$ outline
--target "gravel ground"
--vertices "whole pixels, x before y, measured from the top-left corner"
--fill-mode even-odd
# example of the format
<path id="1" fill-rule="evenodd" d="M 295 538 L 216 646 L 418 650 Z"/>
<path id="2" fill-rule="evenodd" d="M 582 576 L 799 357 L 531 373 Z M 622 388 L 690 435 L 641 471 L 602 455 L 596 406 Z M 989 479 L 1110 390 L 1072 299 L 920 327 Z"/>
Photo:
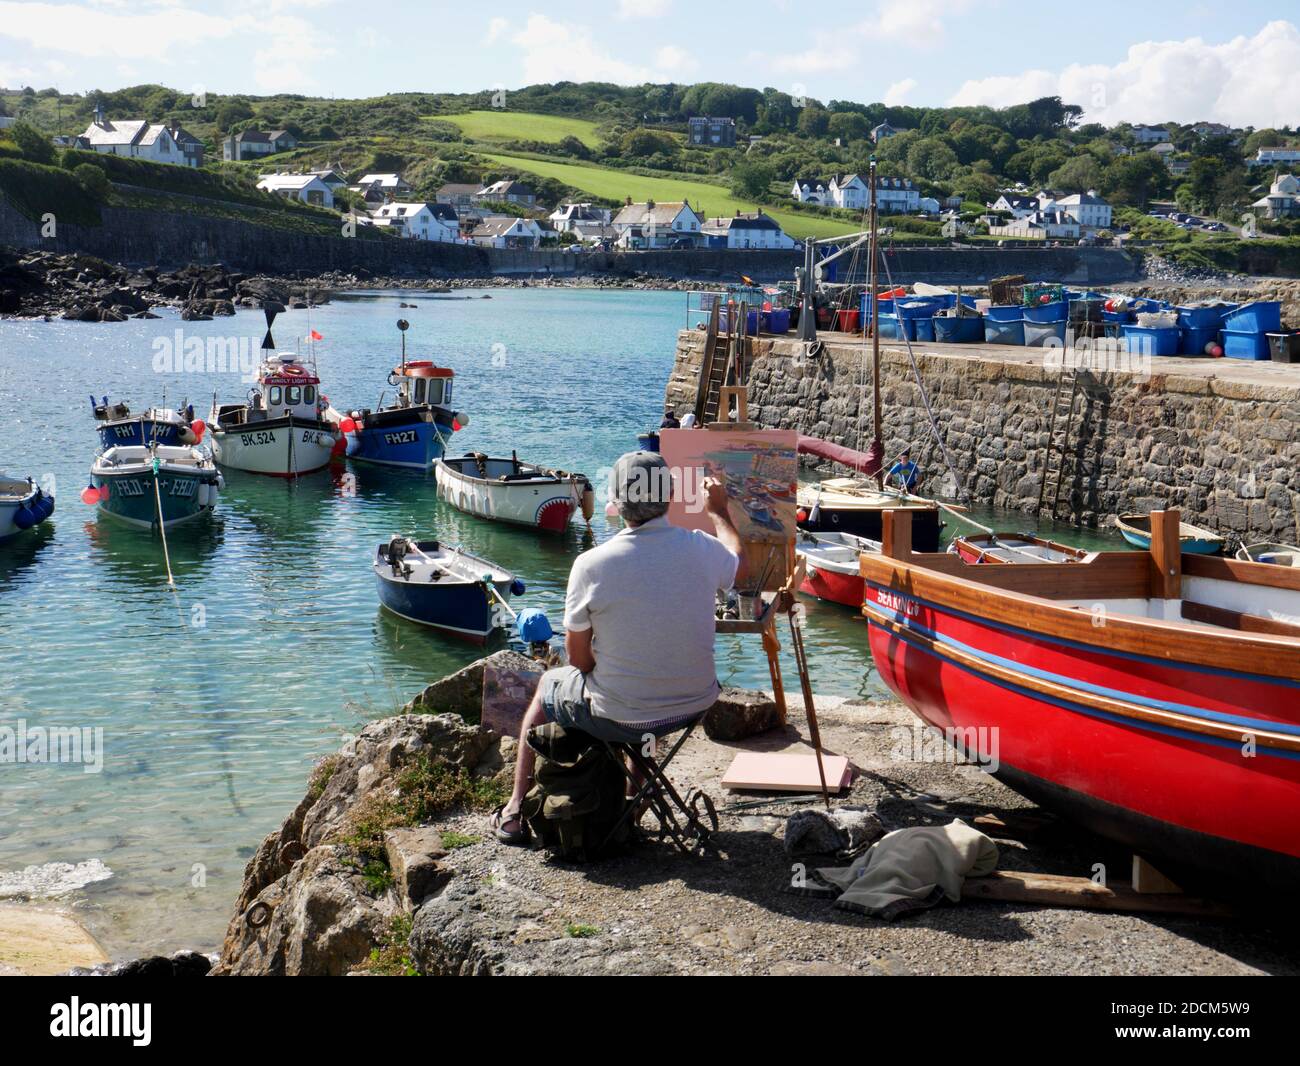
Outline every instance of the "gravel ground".
<path id="1" fill-rule="evenodd" d="M 503 936 L 523 955 L 545 941 L 550 961 L 571 960 L 563 969 L 581 972 L 801 974 L 1300 974 L 1297 934 L 1257 918 L 1225 922 L 983 902 L 942 905 L 891 924 L 834 909 L 828 902 L 795 896 L 786 889 L 792 874 L 780 842 L 785 817 L 809 801 L 795 798 L 742 807 L 761 797 L 724 794 L 719 781 L 736 750 L 798 750 L 807 725 L 792 709 L 790 727 L 737 745 L 718 745 L 697 733 L 674 761 L 670 775 L 679 784 L 698 784 L 715 797 L 723 813 L 715 857 L 682 857 L 664 845 L 649 843 L 627 856 L 586 865 L 561 864 L 538 851 L 505 848 L 491 838 L 481 817 L 464 817 L 442 827 L 478 837 L 480 842 L 454 850 L 448 860 L 462 889 L 477 884 L 487 896 L 517 898 L 517 922 Z M 901 739 L 916 721 L 901 705 L 818 700 L 825 750 L 849 756 L 858 773 L 850 794 L 837 802 L 870 805 L 888 830 L 1033 808 L 1031 804 L 974 767 L 897 758 Z M 1063 822 L 1053 822 L 1029 845 L 999 840 L 1000 868 L 1086 876 L 1102 861 L 1118 880 L 1127 880 L 1129 856 Z"/>

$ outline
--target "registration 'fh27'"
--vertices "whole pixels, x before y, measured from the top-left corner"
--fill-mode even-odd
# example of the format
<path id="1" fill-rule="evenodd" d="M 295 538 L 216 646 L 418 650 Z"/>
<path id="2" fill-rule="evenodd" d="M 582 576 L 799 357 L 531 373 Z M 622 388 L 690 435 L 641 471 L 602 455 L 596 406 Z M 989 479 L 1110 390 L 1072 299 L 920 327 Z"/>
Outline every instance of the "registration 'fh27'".
<path id="1" fill-rule="evenodd" d="M 333 456 L 343 453 L 345 442 L 337 427 L 325 418 L 329 400 L 320 393 L 320 382 L 314 367 L 301 364 L 295 354 L 275 352 L 270 327 L 277 311 L 266 309 L 268 330 L 262 346 L 264 355 L 254 384 L 244 403 L 220 404 L 214 399 L 210 421 L 212 454 L 219 465 L 249 472 L 291 478 L 326 468 Z"/>

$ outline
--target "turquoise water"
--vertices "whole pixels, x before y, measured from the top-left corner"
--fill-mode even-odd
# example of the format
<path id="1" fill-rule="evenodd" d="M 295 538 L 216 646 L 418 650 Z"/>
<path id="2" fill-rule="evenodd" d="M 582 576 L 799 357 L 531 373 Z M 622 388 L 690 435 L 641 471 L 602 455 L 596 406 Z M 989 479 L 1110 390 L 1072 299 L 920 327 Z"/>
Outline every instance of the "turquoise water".
<path id="1" fill-rule="evenodd" d="M 168 590 L 159 539 L 100 519 L 78 499 L 96 446 L 87 393 L 127 400 L 137 410 L 166 396 L 206 414 L 214 391 L 224 400 L 240 399 L 248 388 L 237 373 L 157 373 L 152 344 L 158 337 L 245 337 L 255 350 L 264 328 L 260 312 L 196 324 L 165 311 L 159 320 L 113 324 L 0 322 L 0 473 L 55 480 L 59 508 L 44 530 L 0 545 L 0 672 L 9 682 L 0 723 L 103 728 L 103 772 L 86 774 L 78 765 L 0 765 L 0 874 L 43 863 L 103 860 L 114 875 L 75 896 L 84 919 L 114 956 L 219 944 L 249 853 L 301 797 L 312 763 L 371 719 L 391 713 L 428 683 L 480 654 L 380 612 L 368 565 L 376 543 L 397 532 L 436 536 L 515 569 L 530 587 L 523 601 L 559 618 L 568 571 L 575 554 L 614 532 L 598 511 L 590 535 L 578 524 L 558 539 L 464 517 L 437 500 L 432 477 L 350 463 L 293 483 L 230 472 L 215 519 L 168 535 L 177 590 Z M 637 431 L 657 425 L 677 331 L 685 321 L 684 293 L 495 290 L 489 299 L 448 299 L 410 293 L 357 295 L 316 310 L 283 314 L 273 331 L 282 350 L 314 327 L 323 389 L 339 407 L 374 406 L 397 353 L 396 319 L 409 319 L 408 355 L 451 365 L 457 372 L 455 406 L 471 415 L 455 446 L 503 453 L 595 475 L 634 444 Z M 848 609 L 808 603 L 808 645 L 815 688 L 826 694 L 879 695 L 861 625 Z M 757 641 L 726 638 L 718 646 L 719 675 L 726 683 L 766 686 L 767 668 Z"/>

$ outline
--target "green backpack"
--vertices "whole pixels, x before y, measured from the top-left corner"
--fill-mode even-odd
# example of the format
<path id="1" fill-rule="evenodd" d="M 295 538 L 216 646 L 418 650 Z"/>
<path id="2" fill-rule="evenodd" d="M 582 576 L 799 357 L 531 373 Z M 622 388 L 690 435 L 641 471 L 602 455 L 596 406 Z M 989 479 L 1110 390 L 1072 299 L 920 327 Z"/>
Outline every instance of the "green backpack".
<path id="1" fill-rule="evenodd" d="M 603 745 L 582 731 L 567 731 L 552 722 L 530 729 L 526 742 L 538 755 L 532 789 L 525 796 L 520 813 L 541 844 L 565 859 L 588 860 L 624 847 L 632 836 L 631 819 L 618 823 L 628 805 L 625 796 L 626 776 Z M 616 824 L 619 830 L 609 838 Z"/>

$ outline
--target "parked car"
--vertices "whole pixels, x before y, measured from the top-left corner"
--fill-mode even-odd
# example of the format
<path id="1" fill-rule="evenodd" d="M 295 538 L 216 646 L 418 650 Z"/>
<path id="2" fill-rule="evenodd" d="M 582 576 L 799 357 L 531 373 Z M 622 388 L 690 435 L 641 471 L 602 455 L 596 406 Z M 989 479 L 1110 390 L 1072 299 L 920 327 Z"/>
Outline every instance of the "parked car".
<path id="1" fill-rule="evenodd" d="M 671 242 L 668 247 L 673 250 L 686 249 L 695 247 L 694 242 L 691 238 L 685 237 L 678 237 Z"/>

